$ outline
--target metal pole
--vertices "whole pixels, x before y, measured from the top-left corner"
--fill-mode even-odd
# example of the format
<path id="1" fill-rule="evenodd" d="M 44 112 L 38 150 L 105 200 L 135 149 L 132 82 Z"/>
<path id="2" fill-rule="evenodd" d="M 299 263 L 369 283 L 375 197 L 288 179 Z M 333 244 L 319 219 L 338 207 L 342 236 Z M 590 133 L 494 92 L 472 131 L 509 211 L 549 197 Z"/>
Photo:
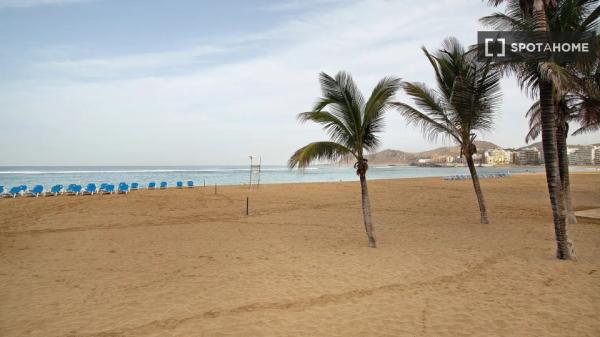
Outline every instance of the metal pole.
<path id="1" fill-rule="evenodd" d="M 259 159 L 258 176 L 258 183 L 257 187 L 261 186 L 260 185 L 260 181 L 261 169 L 262 158 L 260 155 Z"/>
<path id="2" fill-rule="evenodd" d="M 252 179 L 253 163 L 253 156 L 250 155 L 249 157 L 251 161 L 249 176 L 249 186 L 251 189 Z"/>
<path id="3" fill-rule="evenodd" d="M 249 197 L 247 197 L 246 200 L 246 215 L 249 215 Z"/>

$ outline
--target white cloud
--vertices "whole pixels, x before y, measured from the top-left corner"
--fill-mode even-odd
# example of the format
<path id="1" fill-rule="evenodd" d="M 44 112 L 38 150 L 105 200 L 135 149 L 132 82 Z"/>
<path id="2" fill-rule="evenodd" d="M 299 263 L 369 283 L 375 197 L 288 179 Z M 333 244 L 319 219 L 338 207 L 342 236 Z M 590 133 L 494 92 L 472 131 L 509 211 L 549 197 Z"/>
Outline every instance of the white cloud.
<path id="1" fill-rule="evenodd" d="M 44 71 L 62 76 L 73 77 L 85 77 L 104 78 L 127 77 L 132 75 L 143 76 L 158 70 L 167 70 L 175 68 L 189 67 L 202 65 L 210 62 L 220 55 L 233 52 L 233 47 L 211 46 L 200 46 L 188 48 L 184 50 L 136 54 L 105 58 L 58 60 L 47 61 L 36 65 L 35 72 Z"/>

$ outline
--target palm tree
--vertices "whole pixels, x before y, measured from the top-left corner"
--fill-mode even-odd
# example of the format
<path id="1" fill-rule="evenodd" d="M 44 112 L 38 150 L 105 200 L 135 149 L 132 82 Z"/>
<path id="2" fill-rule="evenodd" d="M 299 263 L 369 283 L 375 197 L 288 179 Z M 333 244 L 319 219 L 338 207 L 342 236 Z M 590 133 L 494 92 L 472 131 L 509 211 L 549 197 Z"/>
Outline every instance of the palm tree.
<path id="1" fill-rule="evenodd" d="M 302 168 L 308 167 L 314 160 L 324 160 L 335 161 L 352 156 L 356 161 L 355 166 L 357 174 L 360 178 L 364 224 L 369 247 L 376 248 L 376 243 L 373 228 L 366 176 L 368 165 L 365 154 L 376 149 L 380 142 L 377 134 L 382 131 L 384 124 L 384 114 L 390 106 L 390 101 L 400 86 L 400 79 L 393 77 L 384 77 L 375 87 L 367 102 L 349 74 L 342 71 L 332 77 L 323 72 L 319 76 L 322 95 L 318 100 L 311 111 L 298 114 L 298 118 L 301 122 L 312 121 L 322 125 L 330 137 L 331 141 L 320 141 L 311 143 L 297 150 L 288 161 L 289 168 L 297 167 Z"/>
<path id="2" fill-rule="evenodd" d="M 493 125 L 493 118 L 500 99 L 500 74 L 488 63 L 477 62 L 474 52 L 467 52 L 456 38 L 449 38 L 444 41 L 442 49 L 432 55 L 423 47 L 424 53 L 433 67 L 437 82 L 438 90 L 431 90 L 425 84 L 413 82 L 403 82 L 403 88 L 421 110 L 404 103 L 395 103 L 396 106 L 409 123 L 420 126 L 425 136 L 431 140 L 435 140 L 441 134 L 459 145 L 468 165 L 479 206 L 482 225 L 488 223 L 488 218 L 484 199 L 474 163 L 473 156 L 477 151 L 475 144 L 476 132 L 489 131 Z"/>
<path id="3" fill-rule="evenodd" d="M 565 207 L 565 199 L 562 192 L 562 183 L 560 179 L 557 145 L 555 109 L 553 95 L 556 85 L 560 86 L 559 80 L 564 73 L 559 65 L 548 61 L 541 61 L 509 65 L 522 87 L 526 87 L 539 94 L 540 112 L 540 121 L 546 178 L 552 211 L 557 247 L 556 256 L 560 259 L 575 259 L 574 246 L 568 238 L 564 211 Z M 498 13 L 484 19 L 493 21 L 495 16 L 506 20 L 499 20 L 501 26 L 515 30 L 530 30 L 525 28 L 529 28 L 536 32 L 550 32 L 548 21 L 548 11 L 555 11 L 563 5 L 569 7 L 586 1 L 561 0 L 561 4 L 557 4 L 557 0 L 489 0 L 490 5 L 497 6 L 506 2 L 506 14 Z"/>
<path id="4" fill-rule="evenodd" d="M 576 223 L 571 200 L 566 139 L 568 135 L 569 122 L 580 121 L 591 115 L 585 113 L 586 109 L 582 106 L 578 109 L 572 102 L 576 100 L 573 94 L 576 88 L 581 85 L 581 80 L 590 79 L 591 75 L 585 73 L 592 69 L 587 64 L 568 62 L 563 62 L 559 64 L 554 64 L 549 75 L 553 78 L 553 94 L 558 162 L 561 191 L 564 197 L 565 214 L 568 223 Z M 597 20 L 600 10 L 597 6 L 598 0 L 563 0 L 547 8 L 546 12 L 549 31 L 572 32 L 581 32 L 595 29 Z M 534 31 L 536 22 L 523 10 L 520 2 L 519 6 L 509 5 L 506 13 L 497 13 L 481 18 L 482 22 L 498 29 L 507 29 L 523 31 Z M 531 62 L 517 65 L 517 77 L 523 87 L 529 89 L 533 97 L 539 81 L 542 75 L 537 63 Z M 530 119 L 530 131 L 526 138 L 526 142 L 535 139 L 541 131 L 541 110 L 538 100 L 531 108 L 527 114 Z M 578 132 L 585 132 L 592 129 L 592 123 L 583 123 L 582 127 Z"/>

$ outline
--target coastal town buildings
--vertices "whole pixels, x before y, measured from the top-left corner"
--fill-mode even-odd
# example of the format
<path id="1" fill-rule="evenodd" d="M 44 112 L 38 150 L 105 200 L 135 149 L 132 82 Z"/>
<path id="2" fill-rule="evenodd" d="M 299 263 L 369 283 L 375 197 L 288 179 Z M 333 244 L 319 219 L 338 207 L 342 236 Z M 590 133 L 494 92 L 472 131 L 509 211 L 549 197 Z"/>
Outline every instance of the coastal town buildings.
<path id="1" fill-rule="evenodd" d="M 503 149 L 497 148 L 495 149 L 488 150 L 484 152 L 485 163 L 492 165 L 507 165 L 511 163 L 511 153 Z"/>
<path id="2" fill-rule="evenodd" d="M 522 165 L 538 165 L 542 162 L 541 157 L 542 157 L 540 152 L 537 148 L 533 147 L 529 147 L 529 148 L 522 149 L 517 152 L 517 160 L 518 160 L 517 164 Z"/>
<path id="3" fill-rule="evenodd" d="M 591 165 L 600 164 L 600 146 L 593 146 L 590 145 L 586 146 L 568 147 L 567 152 L 570 165 Z"/>
<path id="4" fill-rule="evenodd" d="M 491 166 L 514 165 L 542 165 L 544 161 L 542 152 L 539 146 L 533 146 L 517 149 L 504 149 L 499 147 L 489 148 L 473 155 L 473 158 L 476 165 Z M 600 165 L 600 145 L 572 145 L 567 148 L 568 159 L 570 165 Z M 420 158 L 416 158 L 412 163 L 422 166 L 464 166 L 466 163 L 465 158 L 448 151 L 437 154 L 429 154 Z"/>

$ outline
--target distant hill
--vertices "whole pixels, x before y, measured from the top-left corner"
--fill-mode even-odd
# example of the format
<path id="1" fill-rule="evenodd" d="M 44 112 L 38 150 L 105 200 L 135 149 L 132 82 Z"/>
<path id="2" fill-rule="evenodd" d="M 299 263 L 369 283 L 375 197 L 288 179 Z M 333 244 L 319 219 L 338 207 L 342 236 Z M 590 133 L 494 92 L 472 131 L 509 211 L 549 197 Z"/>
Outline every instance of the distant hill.
<path id="1" fill-rule="evenodd" d="M 449 147 L 442 147 L 427 151 L 416 153 L 419 158 L 426 158 L 446 155 L 451 156 L 458 156 L 460 153 L 460 146 L 451 146 Z M 474 141 L 477 148 L 477 153 L 482 153 L 487 150 L 498 148 L 502 148 L 501 147 L 493 143 L 486 141 Z"/>
<path id="2" fill-rule="evenodd" d="M 397 150 L 387 149 L 382 151 L 372 154 L 366 156 L 370 163 L 379 164 L 406 164 L 415 161 L 419 157 L 414 153 L 405 152 Z"/>
<path id="3" fill-rule="evenodd" d="M 375 164 L 410 164 L 420 158 L 431 158 L 441 156 L 458 156 L 460 153 L 460 146 L 450 146 L 448 147 L 442 147 L 431 150 L 421 152 L 413 153 L 396 150 L 388 149 L 372 154 L 366 156 L 370 163 Z M 500 148 L 500 146 L 486 141 L 474 141 L 477 147 L 478 153 L 482 153 L 484 151 L 489 149 Z"/>
<path id="4" fill-rule="evenodd" d="M 541 142 L 535 142 L 537 143 L 526 144 L 528 145 L 519 148 L 516 150 L 522 150 L 528 148 L 534 147 L 535 148 L 541 152 L 543 147 Z"/>

